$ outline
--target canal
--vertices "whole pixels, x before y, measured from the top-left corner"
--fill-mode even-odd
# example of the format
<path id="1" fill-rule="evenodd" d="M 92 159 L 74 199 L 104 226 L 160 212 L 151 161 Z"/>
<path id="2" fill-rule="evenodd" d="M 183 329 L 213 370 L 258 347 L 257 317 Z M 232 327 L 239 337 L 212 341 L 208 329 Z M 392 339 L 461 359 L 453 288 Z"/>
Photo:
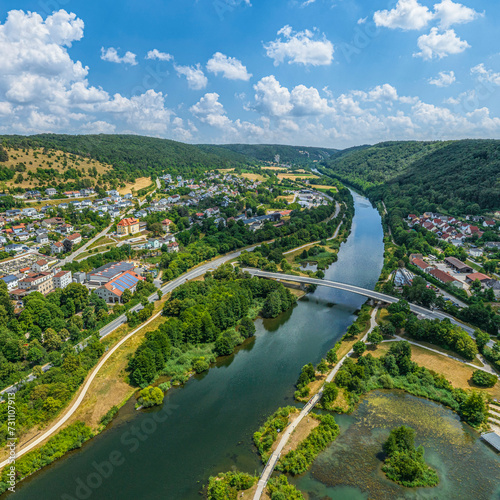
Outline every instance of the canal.
<path id="1" fill-rule="evenodd" d="M 275 320 L 256 321 L 257 332 L 255 338 L 204 375 L 194 377 L 183 387 L 169 391 L 162 409 L 149 412 L 135 412 L 131 400 L 120 412 L 109 428 L 78 450 L 19 484 L 16 493 L 16 500 L 99 499 L 141 500 L 146 499 L 195 500 L 210 475 L 235 468 L 252 473 L 260 473 L 262 466 L 252 446 L 252 435 L 267 416 L 281 406 L 293 403 L 294 386 L 302 366 L 309 362 L 316 364 L 343 334 L 355 318 L 354 314 L 364 302 L 364 298 L 354 294 L 321 287 L 305 297 L 292 309 Z M 379 215 L 366 198 L 354 193 L 355 213 L 351 234 L 340 250 L 338 261 L 327 270 L 325 278 L 373 289 L 383 265 L 383 233 Z"/>

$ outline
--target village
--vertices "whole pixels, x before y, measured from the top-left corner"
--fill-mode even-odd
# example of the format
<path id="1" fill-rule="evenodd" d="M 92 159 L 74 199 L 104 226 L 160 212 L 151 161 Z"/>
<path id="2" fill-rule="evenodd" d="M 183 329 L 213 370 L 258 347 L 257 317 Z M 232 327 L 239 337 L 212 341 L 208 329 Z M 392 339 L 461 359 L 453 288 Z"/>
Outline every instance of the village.
<path id="1" fill-rule="evenodd" d="M 46 188 L 45 195 L 57 199 L 63 194 L 66 198 L 56 205 L 10 209 L 0 215 L 0 248 L 8 257 L 0 261 L 0 278 L 6 285 L 11 299 L 16 301 L 18 309 L 23 307 L 23 298 L 30 293 L 37 292 L 47 295 L 57 289 L 63 289 L 72 283 L 81 283 L 110 304 L 123 303 L 122 296 L 126 289 L 133 295 L 139 282 L 150 272 L 158 273 L 156 266 L 146 262 L 112 262 L 88 272 L 73 272 L 63 269 L 65 264 L 82 261 L 92 255 L 128 244 L 132 250 L 148 251 L 148 255 L 162 251 L 175 254 L 181 248 L 175 234 L 180 230 L 172 220 L 165 216 L 152 232 L 151 216 L 168 214 L 171 210 L 181 210 L 186 216 L 185 230 L 208 219 L 222 228 L 231 220 L 241 223 L 251 231 L 257 231 L 268 221 L 277 227 L 285 223 L 280 219 L 289 217 L 293 209 L 245 209 L 245 193 L 256 192 L 264 180 L 248 179 L 230 172 L 215 171 L 205 175 L 204 180 L 184 179 L 180 176 L 162 175 L 156 182 L 157 189 L 141 198 L 130 193 L 122 195 L 116 190 L 106 191 L 106 197 L 97 198 L 93 188 L 59 193 L 53 188 Z M 323 195 L 310 189 L 301 188 L 285 190 L 290 205 L 298 210 L 328 204 Z M 29 190 L 23 196 L 23 200 L 41 200 L 42 195 L 39 191 Z M 94 214 L 103 226 L 99 227 L 87 221 L 86 214 Z M 71 214 L 79 214 L 84 222 L 77 224 L 70 222 Z M 231 204 L 236 206 L 229 218 L 224 213 Z M 208 204 L 208 208 L 200 209 L 200 205 Z"/>

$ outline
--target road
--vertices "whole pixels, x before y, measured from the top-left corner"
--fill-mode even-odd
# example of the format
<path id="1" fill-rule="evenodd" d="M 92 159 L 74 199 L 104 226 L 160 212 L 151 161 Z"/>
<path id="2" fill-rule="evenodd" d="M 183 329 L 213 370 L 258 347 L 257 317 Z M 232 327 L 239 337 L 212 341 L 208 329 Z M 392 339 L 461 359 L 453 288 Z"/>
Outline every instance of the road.
<path id="1" fill-rule="evenodd" d="M 61 261 L 60 261 L 59 265 L 62 266 L 73 261 L 77 256 L 84 252 L 96 241 L 100 238 L 108 233 L 111 228 L 112 224 L 111 224 L 102 231 L 95 236 L 81 247 L 70 255 Z"/>
<path id="2" fill-rule="evenodd" d="M 17 451 L 17 458 L 23 455 L 33 449 L 47 439 L 59 429 L 76 411 L 86 395 L 93 380 L 102 367 L 115 351 L 130 338 L 162 314 L 158 313 L 127 335 L 108 351 L 91 373 L 76 399 L 69 409 L 63 416 L 38 438 L 27 446 Z M 165 294 L 172 291 L 189 280 L 193 279 L 206 273 L 207 271 L 214 270 L 227 262 L 239 256 L 244 251 L 251 251 L 260 245 L 253 245 L 255 246 L 245 248 L 201 265 L 193 269 L 162 287 L 161 291 Z M 101 338 L 107 336 L 127 321 L 124 313 L 99 331 Z M 130 309 L 130 311 L 137 311 L 143 309 L 143 305 L 139 304 Z M 158 295 L 154 293 L 149 298 L 150 303 L 158 299 Z M 17 390 L 16 385 L 6 389 L 1 392 L 13 391 L 13 388 Z M 8 461 L 0 462 L 0 469 L 7 465 Z M 86 341 L 83 341 L 75 348 L 82 347 Z M 47 371 L 52 365 L 46 365 Z M 35 378 L 32 374 L 31 381 Z"/>
<path id="3" fill-rule="evenodd" d="M 298 276 L 294 276 L 281 273 L 273 273 L 250 268 L 245 268 L 244 270 L 255 276 L 280 280 L 290 281 L 334 288 L 371 298 L 381 302 L 392 303 L 398 302 L 399 298 L 395 297 L 379 292 L 367 289 L 353 285 L 314 278 Z M 473 334 L 476 329 L 464 324 L 457 320 L 452 316 L 446 313 L 440 311 L 427 309 L 427 308 L 410 303 L 410 310 L 414 313 L 429 319 L 440 319 L 438 320 L 448 319 L 454 324 L 459 326 L 473 338 L 475 338 Z M 494 343 L 491 339 L 487 346 L 493 347 Z"/>
<path id="4" fill-rule="evenodd" d="M 252 500 L 259 500 L 271 476 L 283 450 L 292 434 L 304 417 L 308 415 L 320 400 L 323 393 L 323 386 L 316 395 L 311 398 L 301 411 L 299 415 L 286 429 L 282 436 L 277 448 L 270 457 L 263 471 L 259 480 L 257 489 Z M 325 383 L 331 382 L 336 374 L 346 360 L 353 352 L 352 348 L 336 365 L 326 378 Z M 372 312 L 370 320 L 370 327 L 368 331 L 365 335 L 362 340 L 365 341 L 368 335 L 373 329 L 377 325 L 376 320 L 377 307 Z"/>

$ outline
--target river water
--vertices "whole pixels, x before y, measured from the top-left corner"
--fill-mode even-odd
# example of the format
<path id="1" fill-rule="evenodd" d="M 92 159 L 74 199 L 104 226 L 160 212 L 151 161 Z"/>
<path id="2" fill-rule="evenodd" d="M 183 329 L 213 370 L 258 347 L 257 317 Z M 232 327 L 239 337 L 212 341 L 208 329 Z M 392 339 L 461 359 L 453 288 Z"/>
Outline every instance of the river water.
<path id="1" fill-rule="evenodd" d="M 201 489 L 211 475 L 234 468 L 252 473 L 259 473 L 263 467 L 252 445 L 252 434 L 266 418 L 280 406 L 293 404 L 294 384 L 303 365 L 309 362 L 316 364 L 343 334 L 355 318 L 354 313 L 365 301 L 364 297 L 320 286 L 315 292 L 302 299 L 294 308 L 276 319 L 256 322 L 256 336 L 240 348 L 236 354 L 225 359 L 207 373 L 193 378 L 183 387 L 168 392 L 162 409 L 145 412 L 133 412 L 133 400 L 128 403 L 106 431 L 63 459 L 34 475 L 17 486 L 16 500 L 68 500 L 72 499 L 135 500 L 149 499 L 186 500 L 197 499 Z M 379 275 L 383 261 L 383 234 L 379 214 L 365 198 L 353 192 L 356 210 L 351 235 L 341 248 L 338 261 L 326 271 L 326 278 L 373 289 Z M 329 477 L 327 462 L 318 460 L 322 464 L 321 473 L 317 471 L 303 477 L 300 486 L 316 498 L 331 498 L 328 493 L 335 489 L 341 499 L 368 498 L 358 489 L 349 486 L 346 496 L 341 492 L 346 489 L 324 478 Z M 344 427 L 353 427 L 345 421 Z"/>

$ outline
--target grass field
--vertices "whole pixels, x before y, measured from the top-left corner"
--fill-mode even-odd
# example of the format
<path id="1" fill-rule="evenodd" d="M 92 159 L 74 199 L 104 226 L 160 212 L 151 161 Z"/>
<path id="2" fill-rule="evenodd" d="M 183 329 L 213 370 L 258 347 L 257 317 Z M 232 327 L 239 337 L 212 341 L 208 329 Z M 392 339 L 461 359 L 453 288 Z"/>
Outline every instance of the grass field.
<path id="1" fill-rule="evenodd" d="M 265 181 L 266 179 L 265 177 L 259 174 L 247 173 L 242 173 L 241 176 L 247 179 L 254 181 Z"/>
<path id="2" fill-rule="evenodd" d="M 264 170 L 273 170 L 271 171 L 288 170 L 282 167 L 272 166 L 263 166 L 265 167 L 260 167 Z"/>
<path id="3" fill-rule="evenodd" d="M 335 186 L 321 185 L 316 185 L 310 184 L 309 187 L 320 190 L 330 190 L 337 191 L 337 189 Z"/>
<path id="4" fill-rule="evenodd" d="M 304 174 L 300 173 L 296 174 L 286 173 L 280 173 L 279 172 L 278 177 L 280 180 L 285 179 L 297 180 L 302 179 L 318 179 L 319 177 L 313 174 L 304 173 Z"/>
<path id="5" fill-rule="evenodd" d="M 476 370 L 472 367 L 444 356 L 420 347 L 413 345 L 411 346 L 412 354 L 412 360 L 418 364 L 443 375 L 455 387 L 465 389 L 476 389 L 487 392 L 494 398 L 500 398 L 500 383 L 498 383 L 492 388 L 485 389 L 475 386 L 471 381 L 472 373 Z M 367 350 L 375 357 L 379 357 L 385 354 L 389 350 L 391 343 L 385 342 L 378 346 L 377 350 Z"/>
<path id="6" fill-rule="evenodd" d="M 85 158 L 75 155 L 55 150 L 44 154 L 42 149 L 37 149 L 15 150 L 11 148 L 5 148 L 9 155 L 9 160 L 2 164 L 13 169 L 20 164 L 24 164 L 25 172 L 17 172 L 12 180 L 6 181 L 7 187 L 35 188 L 42 184 L 47 184 L 47 182 L 42 183 L 37 179 L 33 177 L 29 177 L 29 172 L 35 173 L 38 168 L 47 169 L 52 168 L 58 170 L 61 174 L 69 169 L 73 168 L 83 173 L 82 179 L 88 179 L 95 181 L 95 176 L 88 170 L 95 167 L 99 175 L 108 171 L 112 166 L 103 164 L 95 160 Z M 21 173 L 24 179 L 21 183 L 14 182 L 18 175 Z"/>
<path id="7" fill-rule="evenodd" d="M 138 191 L 142 189 L 146 188 L 150 186 L 152 182 L 150 178 L 148 177 L 144 177 L 136 179 L 135 183 L 131 184 L 127 184 L 125 188 L 119 189 L 119 191 L 120 195 L 129 194 L 127 193 L 133 194 Z"/>

